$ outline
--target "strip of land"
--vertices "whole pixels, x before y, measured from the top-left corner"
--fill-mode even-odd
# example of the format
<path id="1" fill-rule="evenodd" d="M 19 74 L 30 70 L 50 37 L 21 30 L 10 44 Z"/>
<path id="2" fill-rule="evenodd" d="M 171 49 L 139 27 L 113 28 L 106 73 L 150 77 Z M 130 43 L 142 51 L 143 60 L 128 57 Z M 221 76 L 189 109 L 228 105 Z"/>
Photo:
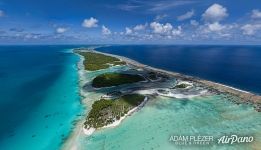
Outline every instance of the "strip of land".
<path id="1" fill-rule="evenodd" d="M 237 103 L 243 103 L 252 104 L 256 111 L 261 112 L 261 96 L 254 94 L 253 93 L 241 90 L 228 86 L 210 81 L 182 74 L 174 72 L 164 70 L 156 68 L 146 65 L 140 63 L 131 59 L 121 56 L 105 53 L 100 52 L 93 50 L 91 51 L 98 54 L 103 54 L 109 56 L 117 58 L 127 63 L 127 65 L 132 66 L 137 68 L 141 68 L 152 72 L 158 72 L 165 75 L 174 77 L 178 79 L 185 80 L 197 83 L 207 87 L 211 91 L 220 93 L 229 94 L 231 95 L 240 98 L 236 101 L 233 102 Z"/>

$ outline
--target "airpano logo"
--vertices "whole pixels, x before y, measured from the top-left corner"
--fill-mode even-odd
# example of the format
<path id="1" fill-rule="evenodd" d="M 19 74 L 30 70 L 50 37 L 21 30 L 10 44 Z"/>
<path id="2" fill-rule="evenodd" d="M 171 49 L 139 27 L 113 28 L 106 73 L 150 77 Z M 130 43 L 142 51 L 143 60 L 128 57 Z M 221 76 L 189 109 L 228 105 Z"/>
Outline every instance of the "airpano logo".
<path id="1" fill-rule="evenodd" d="M 232 135 L 230 136 L 223 136 L 218 139 L 218 144 L 229 144 L 244 143 L 249 143 L 253 142 L 254 138 L 253 136 L 244 136 Z"/>
<path id="2" fill-rule="evenodd" d="M 206 135 L 192 135 L 188 136 L 180 135 L 171 135 L 169 139 L 169 141 L 174 143 L 176 145 L 209 145 L 217 143 L 218 145 L 225 144 L 233 144 L 246 143 L 250 143 L 254 141 L 254 137 L 252 136 L 247 136 L 229 135 L 225 135 L 218 138 L 214 138 L 214 136 Z"/>

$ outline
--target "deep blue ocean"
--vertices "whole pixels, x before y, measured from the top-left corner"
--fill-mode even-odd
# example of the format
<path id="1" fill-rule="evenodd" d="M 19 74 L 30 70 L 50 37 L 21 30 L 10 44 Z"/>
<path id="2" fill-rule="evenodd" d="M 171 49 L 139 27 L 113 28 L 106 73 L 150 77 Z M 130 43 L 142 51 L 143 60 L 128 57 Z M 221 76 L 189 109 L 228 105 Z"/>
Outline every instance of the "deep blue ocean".
<path id="1" fill-rule="evenodd" d="M 69 48 L 74 46 L 1 46 L 0 49 L 0 110 L 0 150 L 34 150 L 47 149 L 51 150 L 58 149 L 73 127 L 73 121 L 78 117 L 76 116 L 81 115 L 82 107 L 80 103 L 80 98 L 78 86 L 78 80 L 77 63 L 79 60 L 78 56 L 74 55 Z"/>
<path id="2" fill-rule="evenodd" d="M 253 93 L 261 94 L 261 46 L 175 46 L 139 45 L 135 46 L 131 45 L 132 46 L 112 46 L 97 48 L 98 51 L 106 52 L 131 58 L 144 64 L 163 69 L 177 72 L 202 78 L 231 86 L 248 91 L 255 92 Z"/>

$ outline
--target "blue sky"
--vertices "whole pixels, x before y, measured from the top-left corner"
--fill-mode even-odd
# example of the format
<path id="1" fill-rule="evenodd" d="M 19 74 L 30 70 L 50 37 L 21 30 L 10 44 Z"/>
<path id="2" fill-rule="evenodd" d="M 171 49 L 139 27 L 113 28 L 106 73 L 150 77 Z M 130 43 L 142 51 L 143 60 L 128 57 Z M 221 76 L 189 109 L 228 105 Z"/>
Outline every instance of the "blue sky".
<path id="1" fill-rule="evenodd" d="M 260 44 L 261 40 L 261 0 L 167 0 L 90 0 L 0 0 L 0 44 Z"/>

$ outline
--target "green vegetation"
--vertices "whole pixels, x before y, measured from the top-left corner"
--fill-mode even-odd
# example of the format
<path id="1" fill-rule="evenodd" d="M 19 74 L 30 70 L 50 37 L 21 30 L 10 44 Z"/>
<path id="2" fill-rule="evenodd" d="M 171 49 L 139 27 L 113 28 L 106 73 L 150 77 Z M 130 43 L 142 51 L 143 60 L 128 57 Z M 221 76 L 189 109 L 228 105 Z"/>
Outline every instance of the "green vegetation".
<path id="1" fill-rule="evenodd" d="M 174 87 L 175 88 L 186 88 L 190 85 L 186 84 L 182 83 L 183 84 L 179 84 Z"/>
<path id="2" fill-rule="evenodd" d="M 106 68 L 110 67 L 110 64 L 115 65 L 123 65 L 127 64 L 125 62 L 120 60 L 120 59 L 114 57 L 108 56 L 102 54 L 90 52 L 77 52 L 81 55 L 84 56 L 85 59 L 84 62 L 83 61 L 86 70 L 93 71 L 102 69 L 106 69 Z"/>
<path id="3" fill-rule="evenodd" d="M 157 78 L 157 74 L 154 72 L 149 72 L 148 74 L 148 78 L 151 80 L 156 80 Z"/>
<path id="4" fill-rule="evenodd" d="M 138 75 L 129 74 L 117 73 L 107 73 L 100 75 L 93 79 L 92 86 L 96 88 L 106 87 L 122 85 L 123 84 L 128 84 L 137 82 L 142 81 L 144 81 L 144 78 L 142 76 Z"/>
<path id="5" fill-rule="evenodd" d="M 128 111 L 141 104 L 144 100 L 145 96 L 137 94 L 129 94 L 127 95 L 121 96 L 120 98 L 112 100 L 106 100 L 102 99 L 98 101 L 94 102 L 94 103 L 90 112 L 89 113 L 85 123 L 85 127 L 89 127 L 98 128 L 105 126 L 115 121 L 115 120 L 119 120 L 121 116 L 123 116 L 128 113 Z"/>

